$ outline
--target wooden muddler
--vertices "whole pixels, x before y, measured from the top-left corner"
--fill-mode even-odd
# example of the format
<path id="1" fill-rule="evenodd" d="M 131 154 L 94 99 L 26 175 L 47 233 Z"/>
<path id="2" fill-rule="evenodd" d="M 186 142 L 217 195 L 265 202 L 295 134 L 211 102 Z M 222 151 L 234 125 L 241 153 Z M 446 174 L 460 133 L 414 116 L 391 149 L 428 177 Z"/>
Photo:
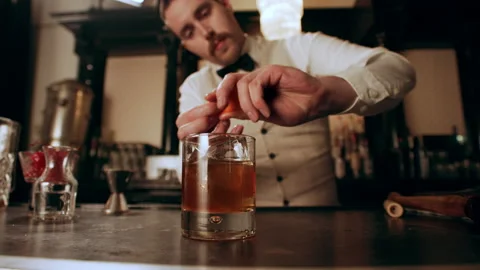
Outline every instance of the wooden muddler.
<path id="1" fill-rule="evenodd" d="M 395 192 L 391 192 L 388 196 L 384 204 L 385 209 L 389 214 L 390 216 L 397 217 L 401 216 L 403 213 L 403 208 L 407 208 L 426 211 L 442 215 L 453 217 L 467 217 L 471 219 L 476 223 L 480 224 L 480 196 L 441 195 L 437 196 L 436 195 L 414 196 L 404 196 Z"/>

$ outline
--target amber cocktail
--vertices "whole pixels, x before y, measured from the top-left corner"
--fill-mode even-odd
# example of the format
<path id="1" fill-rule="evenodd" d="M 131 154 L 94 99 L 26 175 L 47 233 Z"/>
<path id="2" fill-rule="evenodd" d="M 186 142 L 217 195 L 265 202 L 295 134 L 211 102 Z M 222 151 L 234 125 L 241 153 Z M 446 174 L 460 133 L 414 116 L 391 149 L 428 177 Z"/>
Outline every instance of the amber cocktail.
<path id="1" fill-rule="evenodd" d="M 229 240 L 250 238 L 255 235 L 255 138 L 245 135 L 221 134 L 197 134 L 188 136 L 183 142 L 182 163 L 182 234 L 189 238 L 207 240 Z"/>

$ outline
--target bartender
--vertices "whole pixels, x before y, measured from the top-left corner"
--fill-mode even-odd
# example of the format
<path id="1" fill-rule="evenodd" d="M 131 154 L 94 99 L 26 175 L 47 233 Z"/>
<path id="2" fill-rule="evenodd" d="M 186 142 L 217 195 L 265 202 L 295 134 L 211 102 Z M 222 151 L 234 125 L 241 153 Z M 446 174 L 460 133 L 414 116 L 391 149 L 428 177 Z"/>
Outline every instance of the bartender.
<path id="1" fill-rule="evenodd" d="M 161 13 L 168 28 L 180 38 L 183 47 L 207 61 L 207 65 L 187 78 L 180 87 L 180 114 L 177 120 L 179 140 L 192 133 L 213 132 L 243 133 L 256 137 L 257 206 L 331 206 L 338 205 L 329 134 L 328 115 L 350 113 L 366 116 L 385 112 L 395 107 L 414 86 L 416 81 L 415 71 L 405 58 L 383 48 L 370 48 L 361 46 L 320 33 L 302 33 L 283 40 L 267 40 L 259 36 L 248 36 L 241 30 L 228 0 L 162 0 Z M 237 95 L 242 113 L 234 119 L 219 113 L 226 107 L 231 93 Z M 263 98 L 275 91 L 275 97 L 266 102 Z"/>

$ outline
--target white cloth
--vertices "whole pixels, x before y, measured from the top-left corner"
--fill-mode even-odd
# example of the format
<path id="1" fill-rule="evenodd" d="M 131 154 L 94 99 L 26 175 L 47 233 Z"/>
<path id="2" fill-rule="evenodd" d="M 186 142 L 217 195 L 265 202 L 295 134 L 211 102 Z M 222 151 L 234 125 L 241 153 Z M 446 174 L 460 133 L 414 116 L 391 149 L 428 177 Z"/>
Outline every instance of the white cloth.
<path id="1" fill-rule="evenodd" d="M 259 67 L 272 64 L 291 66 L 313 75 L 335 75 L 345 79 L 352 85 L 358 96 L 355 102 L 344 113 L 355 113 L 361 115 L 370 115 L 386 111 L 397 105 L 415 84 L 415 72 L 406 59 L 400 55 L 382 48 L 367 48 L 317 32 L 300 34 L 284 40 L 266 40 L 261 37 L 247 36 L 244 52 L 249 53 Z M 256 137 L 257 190 L 257 206 L 282 206 L 286 201 L 291 206 L 321 206 L 338 204 L 332 162 L 330 154 L 330 144 L 328 118 L 323 118 L 295 127 L 283 127 L 260 121 L 256 123 L 237 120 L 232 121 L 232 126 L 240 123 L 245 126 L 244 133 Z M 204 96 L 213 90 L 222 80 L 215 72 L 222 67 L 210 63 L 187 78 L 180 87 L 180 114 L 206 102 Z"/>

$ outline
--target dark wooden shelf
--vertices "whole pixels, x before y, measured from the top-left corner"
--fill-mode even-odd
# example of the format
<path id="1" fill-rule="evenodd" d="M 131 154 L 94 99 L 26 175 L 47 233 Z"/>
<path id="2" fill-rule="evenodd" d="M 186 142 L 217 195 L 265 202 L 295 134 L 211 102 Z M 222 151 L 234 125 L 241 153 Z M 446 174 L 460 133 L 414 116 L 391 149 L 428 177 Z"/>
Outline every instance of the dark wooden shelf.
<path id="1" fill-rule="evenodd" d="M 91 9 L 83 12 L 57 13 L 51 15 L 59 23 L 64 26 L 75 35 L 77 41 L 90 43 L 97 50 L 101 50 L 108 51 L 110 55 L 161 54 L 166 54 L 166 47 L 172 45 L 174 37 L 171 33 L 166 30 L 163 22 L 154 8 L 137 8 L 139 9 L 116 10 L 101 10 Z"/>

